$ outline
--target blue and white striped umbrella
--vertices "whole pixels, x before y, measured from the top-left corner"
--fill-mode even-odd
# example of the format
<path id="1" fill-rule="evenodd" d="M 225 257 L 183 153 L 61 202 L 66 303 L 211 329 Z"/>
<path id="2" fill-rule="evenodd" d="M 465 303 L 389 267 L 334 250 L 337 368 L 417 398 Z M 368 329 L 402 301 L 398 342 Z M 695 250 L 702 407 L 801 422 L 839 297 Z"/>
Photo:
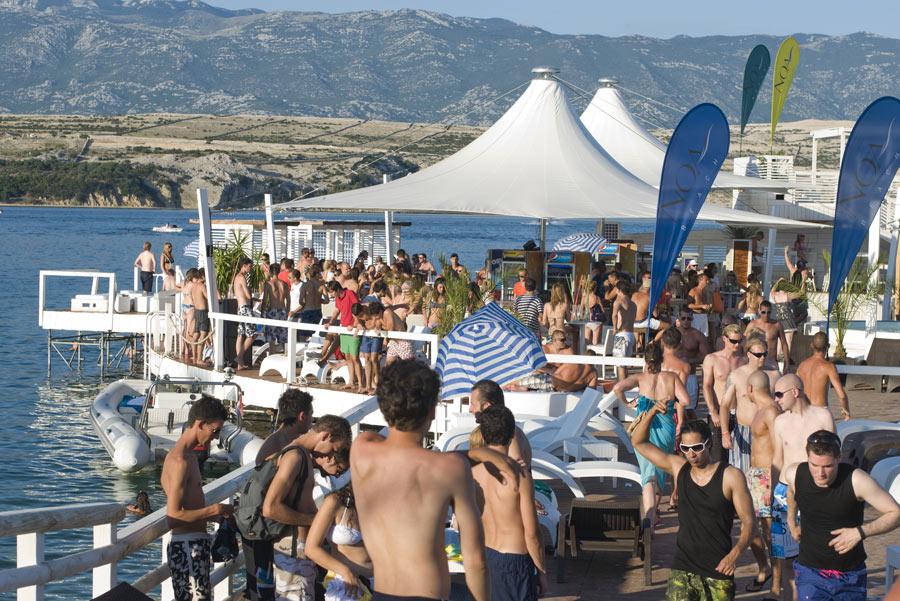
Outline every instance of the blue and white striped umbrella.
<path id="1" fill-rule="evenodd" d="M 489 379 L 503 385 L 528 375 L 547 363 L 545 356 L 538 339 L 534 333 L 496 303 L 490 303 L 455 326 L 440 342 L 436 366 L 437 371 L 442 379 L 441 398 L 446 399 L 469 394 L 473 383 L 483 379 Z"/>
<path id="2" fill-rule="evenodd" d="M 607 239 L 599 235 L 586 233 L 577 233 L 565 237 L 557 241 L 552 248 L 553 251 L 564 251 L 581 252 L 598 253 L 603 251 L 608 244 Z"/>
<path id="3" fill-rule="evenodd" d="M 199 258 L 200 248 L 199 239 L 195 239 L 187 245 L 185 247 L 183 251 L 183 255 L 187 257 L 195 258 Z"/>

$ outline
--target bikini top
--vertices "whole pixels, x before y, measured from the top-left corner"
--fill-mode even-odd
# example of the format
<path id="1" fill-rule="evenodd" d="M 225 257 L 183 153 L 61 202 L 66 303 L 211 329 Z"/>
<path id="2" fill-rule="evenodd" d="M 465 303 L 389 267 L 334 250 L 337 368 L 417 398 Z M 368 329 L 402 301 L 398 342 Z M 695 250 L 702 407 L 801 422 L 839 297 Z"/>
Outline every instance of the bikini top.
<path id="1" fill-rule="evenodd" d="M 347 508 L 345 507 L 340 519 L 340 522 L 332 527 L 330 537 L 332 543 L 336 545 L 347 546 L 351 546 L 356 545 L 362 542 L 362 535 L 360 531 L 343 523 L 346 516 Z"/>

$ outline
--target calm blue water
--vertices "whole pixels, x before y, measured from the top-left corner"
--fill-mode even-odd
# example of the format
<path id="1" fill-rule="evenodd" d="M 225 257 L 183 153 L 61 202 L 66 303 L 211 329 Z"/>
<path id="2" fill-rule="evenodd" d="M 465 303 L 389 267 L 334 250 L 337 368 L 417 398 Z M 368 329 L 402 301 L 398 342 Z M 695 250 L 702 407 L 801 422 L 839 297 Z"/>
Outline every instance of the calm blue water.
<path id="1" fill-rule="evenodd" d="M 196 211 L 41 208 L 4 208 L 0 220 L 0 263 L 3 275 L 0 290 L 0 331 L 4 334 L 0 364 L 0 511 L 74 502 L 106 501 L 131 502 L 139 490 L 148 490 L 155 508 L 163 505 L 156 469 L 129 476 L 115 471 L 89 424 L 88 411 L 92 399 L 104 386 L 94 363 L 97 353 L 87 350 L 84 370 L 72 373 L 56 358 L 49 378 L 46 365 L 46 334 L 37 325 L 38 277 L 39 269 L 93 269 L 116 272 L 121 289 L 131 289 L 132 273 L 131 265 L 144 240 L 150 240 L 158 253 L 164 241 L 172 241 L 179 259 L 183 247 L 197 236 L 197 227 L 187 225 Z M 456 252 L 470 269 L 482 266 L 487 248 L 520 248 L 526 240 L 539 237 L 538 222 L 526 219 L 420 215 L 395 217 L 414 223 L 402 232 L 402 246 L 409 252 L 425 252 L 436 261 L 437 255 Z M 90 529 L 74 535 L 47 537 L 47 557 L 90 547 Z M 88 292 L 86 280 L 54 280 L 47 293 L 49 306 L 65 305 L 72 294 Z M 48 588 L 48 598 L 67 599 L 90 598 L 90 575 Z M 132 557 L 120 564 L 120 575 L 127 580 L 149 569 L 149 560 L 159 561 L 158 547 Z M 548 229 L 548 242 L 578 231 L 594 231 L 594 222 L 552 223 Z M 0 569 L 15 566 L 15 539 L 1 539 L 0 544 Z M 170 221 L 186 226 L 182 234 L 154 234 L 150 228 Z M 262 213 L 250 213 L 245 215 L 262 218 Z M 13 599 L 15 594 L 6 594 L 1 599 Z M 352 215 L 334 215 L 349 219 Z"/>
<path id="2" fill-rule="evenodd" d="M 46 366 L 46 333 L 37 326 L 38 276 L 39 269 L 94 269 L 116 272 L 120 288 L 131 288 L 132 272 L 131 265 L 144 240 L 150 240 L 158 253 L 164 241 L 172 241 L 179 257 L 182 247 L 197 236 L 197 228 L 186 224 L 197 212 L 111 209 L 4 208 L 0 220 L 0 265 L 4 266 L 0 296 L 0 331 L 4 333 L 0 363 L 0 457 L 0 511 L 74 502 L 107 501 L 130 502 L 142 488 L 150 492 L 155 508 L 164 502 L 158 482 L 159 470 L 148 470 L 137 475 L 123 475 L 112 468 L 89 423 L 88 410 L 92 399 L 104 386 L 95 365 L 96 353 L 87 349 L 83 371 L 71 372 L 55 357 L 50 378 Z M 456 252 L 469 267 L 483 264 L 486 248 L 519 248 L 527 239 L 539 237 L 537 222 L 520 219 L 398 215 L 396 219 L 413 221 L 413 225 L 403 230 L 403 247 L 410 252 L 425 252 L 431 257 Z M 73 294 L 86 292 L 87 280 L 53 278 L 47 292 L 48 306 L 63 306 Z M 48 558 L 91 546 L 89 528 L 74 535 L 47 537 L 46 554 Z M 48 589 L 50 599 L 90 598 L 90 579 L 88 575 Z M 150 560 L 159 561 L 158 547 L 135 556 L 120 564 L 120 573 L 125 579 L 148 570 Z M 548 239 L 553 240 L 568 233 L 593 230 L 593 223 L 562 223 L 549 226 Z M 0 569 L 15 566 L 15 539 L 0 539 Z M 154 234 L 150 228 L 168 221 L 186 226 L 182 234 Z M 5 594 L 0 599 L 14 599 L 14 594 Z M 261 213 L 246 216 L 262 217 Z"/>

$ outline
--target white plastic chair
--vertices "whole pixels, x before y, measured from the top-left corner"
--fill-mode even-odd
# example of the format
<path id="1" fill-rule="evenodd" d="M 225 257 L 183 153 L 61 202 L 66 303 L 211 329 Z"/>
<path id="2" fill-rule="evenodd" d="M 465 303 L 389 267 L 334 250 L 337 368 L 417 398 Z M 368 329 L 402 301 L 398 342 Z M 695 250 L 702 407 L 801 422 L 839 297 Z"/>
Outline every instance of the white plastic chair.
<path id="1" fill-rule="evenodd" d="M 586 348 L 595 352 L 598 356 L 607 357 L 612 356 L 614 341 L 614 333 L 612 328 L 604 328 L 604 331 L 602 335 L 602 341 L 600 345 L 588 345 Z M 601 378 L 606 379 L 606 365 L 601 365 Z"/>
<path id="2" fill-rule="evenodd" d="M 552 454 L 561 451 L 564 443 L 568 439 L 585 440 L 585 432 L 592 417 L 609 409 L 615 401 L 615 396 L 611 392 L 601 399 L 601 391 L 587 387 L 573 409 L 543 426 L 526 433 L 533 448 L 545 451 Z"/>

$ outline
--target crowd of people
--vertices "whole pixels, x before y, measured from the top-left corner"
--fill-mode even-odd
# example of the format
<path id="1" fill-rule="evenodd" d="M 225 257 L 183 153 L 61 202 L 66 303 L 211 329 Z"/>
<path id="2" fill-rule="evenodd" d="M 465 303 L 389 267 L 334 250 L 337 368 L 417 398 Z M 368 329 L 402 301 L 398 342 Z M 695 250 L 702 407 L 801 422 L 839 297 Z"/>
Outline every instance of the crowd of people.
<path id="1" fill-rule="evenodd" d="M 546 569 L 530 468 L 531 448 L 504 402 L 502 389 L 490 380 L 477 383 L 473 389 L 471 408 L 478 422 L 478 441 L 465 453 L 437 453 L 422 447 L 439 402 L 440 378 L 426 363 L 401 359 L 386 368 L 378 387 L 378 405 L 388 425 L 387 437 L 363 431 L 353 441 L 349 422 L 333 414 L 314 417 L 312 396 L 292 388 L 278 400 L 278 428 L 264 442 L 257 455 L 255 469 L 235 507 L 224 503 L 206 504 L 195 450 L 216 438 L 227 416 L 221 401 L 205 395 L 192 405 L 186 430 L 165 460 L 162 476 L 168 524 L 173 532 L 166 551 L 176 600 L 210 600 L 211 541 L 207 533 L 207 522 L 236 520 L 246 560 L 248 598 L 299 601 L 369 599 L 387 601 L 449 598 L 450 583 L 445 542 L 447 525 L 457 530 L 469 593 L 475 600 L 530 601 L 547 592 Z M 313 496 L 314 470 L 336 477 L 352 467 L 352 479 L 326 496 L 317 509 Z"/>

